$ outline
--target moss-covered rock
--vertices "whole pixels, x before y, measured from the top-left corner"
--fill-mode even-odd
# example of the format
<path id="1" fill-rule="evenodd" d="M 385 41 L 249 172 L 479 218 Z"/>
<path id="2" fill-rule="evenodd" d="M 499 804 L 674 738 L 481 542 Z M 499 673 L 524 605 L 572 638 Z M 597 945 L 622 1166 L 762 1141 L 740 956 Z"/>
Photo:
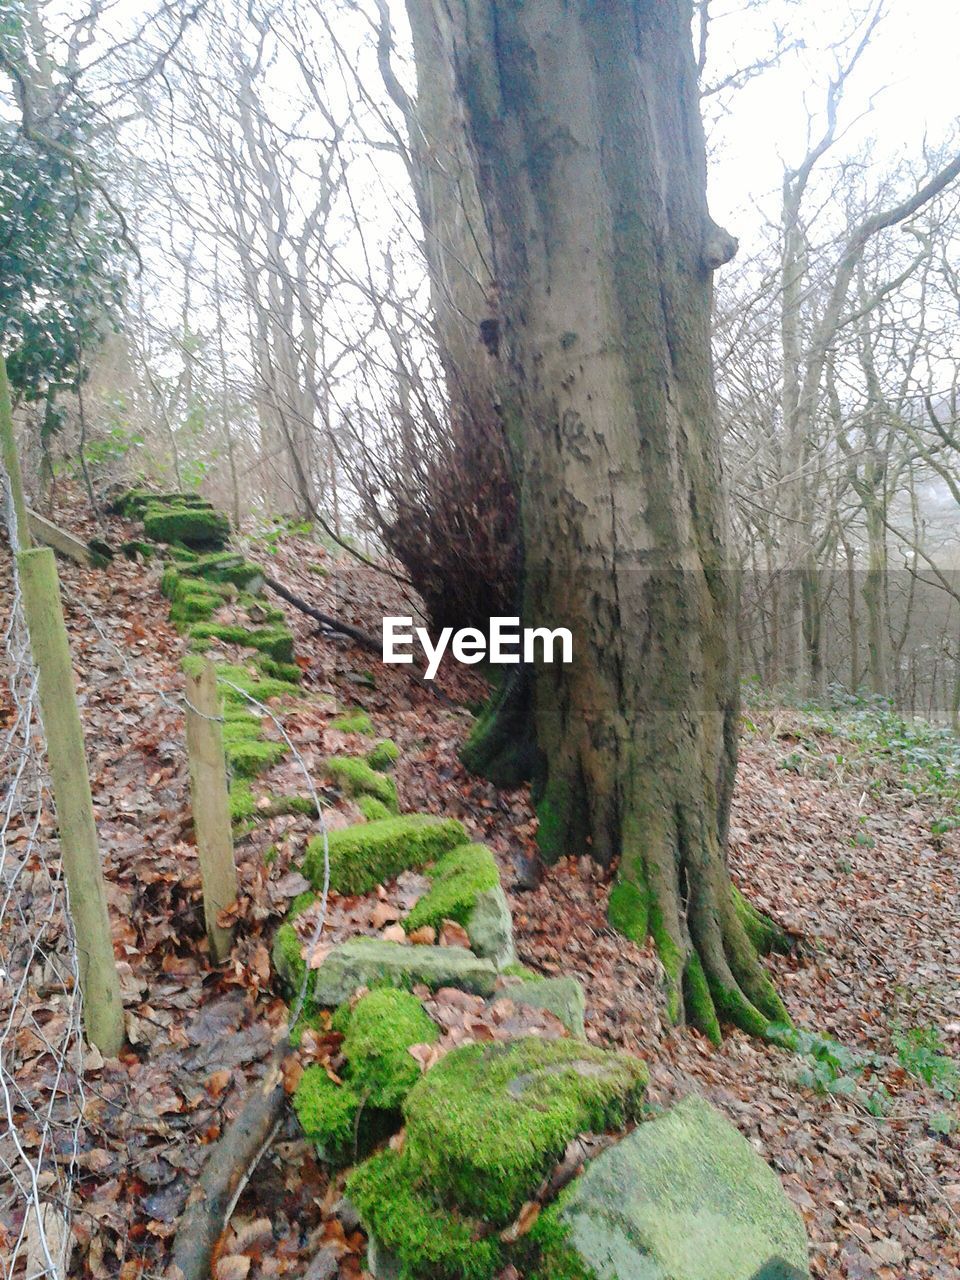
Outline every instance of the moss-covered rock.
<path id="1" fill-rule="evenodd" d="M 217 670 L 218 682 L 226 702 L 234 706 L 245 707 L 250 705 L 243 693 L 249 694 L 260 702 L 266 702 L 274 698 L 286 696 L 301 696 L 301 691 L 298 686 L 287 681 L 270 678 L 241 664 L 218 663 Z"/>
<path id="2" fill-rule="evenodd" d="M 507 998 L 519 1005 L 545 1010 L 555 1015 L 573 1035 L 581 1039 L 585 1036 L 585 996 L 581 985 L 574 977 L 540 978 L 535 976 L 533 980 L 518 980 L 499 992 L 496 999 Z"/>
<path id="3" fill-rule="evenodd" d="M 229 624 L 210 622 L 200 622 L 190 628 L 190 638 L 211 639 L 257 649 L 277 662 L 288 663 L 293 657 L 294 642 L 292 634 L 284 627 L 279 626 L 259 627 L 245 627 L 238 624 Z"/>
<path id="4" fill-rule="evenodd" d="M 596 1158 L 533 1227 L 530 1242 L 542 1248 L 544 1256 L 537 1274 L 544 1279 L 582 1273 L 561 1269 L 575 1263 L 607 1280 L 631 1280 L 640 1276 L 655 1280 L 804 1280 L 809 1275 L 806 1236 L 799 1214 L 790 1204 L 776 1176 L 739 1132 L 702 1098 L 690 1096 L 657 1120 L 639 1125 L 634 1132 Z"/>
<path id="5" fill-rule="evenodd" d="M 347 1182 L 346 1193 L 356 1207 L 371 1240 L 369 1263 L 378 1277 L 396 1276 L 398 1280 L 491 1280 L 503 1265 L 503 1248 L 496 1237 L 483 1233 L 483 1224 L 441 1207 L 418 1184 L 417 1170 L 407 1158 L 388 1150 L 371 1158 L 353 1172 Z"/>
<path id="6" fill-rule="evenodd" d="M 392 812 L 384 803 L 373 796 L 364 795 L 357 797 L 357 806 L 366 821 L 371 822 L 390 817 Z"/>
<path id="7" fill-rule="evenodd" d="M 235 823 L 244 821 L 254 816 L 256 812 L 256 802 L 249 780 L 244 777 L 236 777 L 231 780 L 229 791 L 229 804 L 231 820 Z"/>
<path id="8" fill-rule="evenodd" d="M 399 758 L 400 752 L 396 743 L 391 739 L 385 739 L 377 744 L 367 752 L 366 759 L 371 768 L 381 772 L 389 771 Z"/>
<path id="9" fill-rule="evenodd" d="M 129 519 L 141 519 L 149 506 L 168 507 L 176 509 L 186 508 L 204 510 L 211 510 L 213 505 L 199 494 L 181 492 L 161 493 L 142 488 L 133 488 L 116 498 L 107 509 L 110 513 L 117 514 Z"/>
<path id="10" fill-rule="evenodd" d="M 275 934 L 271 955 L 273 967 L 287 996 L 293 1000 L 297 997 L 302 987 L 306 969 L 301 940 L 294 926 L 288 921 L 280 925 Z"/>
<path id="11" fill-rule="evenodd" d="M 293 1107 L 306 1137 L 315 1143 L 322 1158 L 331 1164 L 340 1165 L 353 1161 L 358 1135 L 358 1121 L 363 1098 L 347 1081 L 339 1084 L 332 1080 L 323 1066 L 313 1064 L 305 1070 L 293 1095 Z"/>
<path id="12" fill-rule="evenodd" d="M 426 1013 L 416 997 L 404 991 L 395 989 L 378 989 L 370 992 L 358 1001 L 351 1015 L 342 1048 L 348 1062 L 348 1077 L 355 1090 L 373 1106 L 385 1110 L 396 1110 L 421 1076 L 420 1067 L 408 1051 L 412 1045 L 435 1043 L 439 1036 L 439 1029 Z"/>
<path id="13" fill-rule="evenodd" d="M 241 555 L 231 552 L 214 552 L 199 556 L 195 561 L 192 570 L 197 576 L 212 582 L 228 583 L 251 595 L 258 595 L 264 584 L 264 575 L 259 566 L 245 560 Z"/>
<path id="14" fill-rule="evenodd" d="M 417 902 L 403 923 L 408 932 L 428 924 L 438 928 L 444 919 L 450 919 L 465 926 L 474 910 L 479 895 L 499 885 L 499 875 L 496 863 L 490 850 L 479 844 L 464 844 L 455 848 L 441 858 L 430 871 L 431 887 Z"/>
<path id="15" fill-rule="evenodd" d="M 580 1132 L 619 1129 L 637 1115 L 648 1076 L 639 1060 L 567 1039 L 548 1041 L 531 1037 L 514 1042 L 464 1046 L 446 1055 L 418 1083 L 405 1100 L 406 1154 L 442 1201 L 501 1226 L 510 1221 L 563 1154 L 566 1144 Z"/>
<path id="16" fill-rule="evenodd" d="M 397 814 L 399 807 L 396 786 L 393 780 L 376 771 L 361 757 L 330 757 L 325 763 L 326 773 L 344 793 L 354 798 L 363 795 L 374 796 L 392 814 Z"/>
<path id="17" fill-rule="evenodd" d="M 262 652 L 256 660 L 256 664 L 259 670 L 269 677 L 295 684 L 299 684 L 302 678 L 302 672 L 295 662 L 287 662 L 277 661 Z"/>
<path id="18" fill-rule="evenodd" d="M 500 884 L 499 873 L 493 855 L 484 845 L 472 844 L 458 847 L 443 857 L 430 872 L 432 881 L 430 890 L 420 898 L 403 923 L 408 932 L 428 924 L 438 929 L 444 919 L 451 919 L 465 926 L 474 952 L 502 967 L 515 959 L 511 912 Z"/>
<path id="19" fill-rule="evenodd" d="M 448 985 L 485 996 L 493 994 L 497 973 L 492 963 L 476 956 L 465 948 L 405 945 L 366 937 L 354 939 L 334 947 L 317 970 L 311 994 L 317 1004 L 330 1008 L 350 999 L 359 987 L 392 987 L 409 990 L 419 982 L 434 990 Z"/>
<path id="20" fill-rule="evenodd" d="M 354 708 L 331 721 L 331 728 L 347 733 L 354 733 L 371 736 L 374 732 L 374 726 L 368 714 L 360 708 Z"/>
<path id="21" fill-rule="evenodd" d="M 467 841 L 466 831 L 457 820 L 416 814 L 389 818 L 329 832 L 330 884 L 337 892 L 355 894 L 368 892 L 379 884 L 394 878 L 403 870 L 422 866 Z M 303 866 L 303 874 L 318 887 L 323 881 L 324 849 L 322 836 L 309 842 Z"/>
<path id="22" fill-rule="evenodd" d="M 189 624 L 208 621 L 223 602 L 220 598 L 205 592 L 187 593 L 170 608 L 170 620 L 177 624 Z"/>
<path id="23" fill-rule="evenodd" d="M 286 753 L 288 749 L 285 743 L 281 742 L 241 738 L 235 741 L 225 743 L 225 752 L 232 774 L 247 778 L 251 778 L 266 771 L 279 761 Z"/>
<path id="24" fill-rule="evenodd" d="M 192 505 L 170 506 L 152 502 L 146 506 L 142 517 L 146 536 L 155 541 L 165 543 L 179 543 L 191 548 L 213 548 L 222 547 L 230 537 L 229 519 L 221 513 L 211 509 Z"/>

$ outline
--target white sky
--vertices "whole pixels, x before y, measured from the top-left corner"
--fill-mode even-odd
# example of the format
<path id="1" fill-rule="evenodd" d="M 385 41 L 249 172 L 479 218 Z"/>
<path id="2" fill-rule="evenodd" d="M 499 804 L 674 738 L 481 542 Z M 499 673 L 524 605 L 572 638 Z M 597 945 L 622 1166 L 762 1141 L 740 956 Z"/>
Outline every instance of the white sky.
<path id="1" fill-rule="evenodd" d="M 711 210 L 714 218 L 740 237 L 743 253 L 762 216 L 775 216 L 784 165 L 795 165 L 804 155 L 808 104 L 822 129 L 826 86 L 834 56 L 825 50 L 853 28 L 847 5 L 841 0 L 769 0 L 745 21 L 739 16 L 717 19 L 707 78 L 752 61 L 772 23 L 779 20 L 791 35 L 803 37 L 808 48 L 788 55 L 778 67 L 764 73 L 734 95 L 730 114 L 711 136 L 714 149 L 710 179 Z M 849 83 L 839 120 L 852 123 L 874 97 L 873 109 L 853 127 L 836 153 L 849 154 L 868 138 L 877 140 L 874 153 L 879 170 L 900 156 L 920 157 L 924 141 L 938 148 L 956 127 L 960 111 L 960 7 L 951 0 L 888 0 L 885 14 Z M 714 5 L 720 13 L 740 7 L 738 0 Z"/>

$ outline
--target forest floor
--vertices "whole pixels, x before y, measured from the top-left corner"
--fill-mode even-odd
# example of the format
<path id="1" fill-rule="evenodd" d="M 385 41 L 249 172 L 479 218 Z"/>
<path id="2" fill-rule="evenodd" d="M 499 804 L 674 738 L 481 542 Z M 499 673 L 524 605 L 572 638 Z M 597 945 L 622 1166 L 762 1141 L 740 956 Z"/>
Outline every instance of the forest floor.
<path id="1" fill-rule="evenodd" d="M 454 814 L 497 854 L 514 914 L 520 960 L 545 974 L 573 973 L 586 990 L 588 1038 L 637 1053 L 650 1065 L 652 1102 L 660 1105 L 696 1089 L 718 1106 L 772 1164 L 807 1223 L 817 1277 L 960 1277 L 960 1135 L 956 1129 L 958 1079 L 950 1060 L 960 1058 L 960 832 L 938 833 L 945 799 L 917 788 L 894 750 L 870 751 L 839 736 L 827 718 L 772 705 L 747 709 L 731 835 L 731 868 L 742 890 L 804 940 L 801 957 L 771 959 L 775 979 L 796 1024 L 815 1032 L 792 1054 L 731 1032 L 718 1050 L 694 1031 L 666 1026 L 656 955 L 614 933 L 606 923 L 607 884 L 586 858 L 548 868 L 538 889 L 520 889 L 516 862 L 533 854 L 536 824 L 524 789 L 502 793 L 463 772 L 456 755 L 471 718 L 457 705 L 481 698 L 484 684 L 468 671 L 445 667 L 437 683 L 450 703 L 425 687 L 288 609 L 308 698 L 283 706 L 282 721 L 308 768 L 330 752 L 370 745 L 329 727 L 337 708 L 363 706 L 381 737 L 393 737 L 402 751 L 396 774 L 402 809 Z M 203 1156 L 262 1069 L 283 1024 L 286 1009 L 270 981 L 271 934 L 302 883 L 295 865 L 315 824 L 305 817 L 266 818 L 236 847 L 243 895 L 231 963 L 213 969 L 206 958 L 178 695 L 183 642 L 170 625 L 156 570 L 118 559 L 103 573 L 60 563 L 126 1008 L 129 1047 L 118 1061 L 87 1060 L 83 1145 L 76 1162 L 75 1273 L 97 1277 L 159 1276 Z M 346 1233 L 330 1209 L 339 1196 L 291 1121 L 278 1135 L 236 1208 L 216 1280 L 275 1276 L 358 1277 L 362 1269 L 362 1235 Z M 390 580 L 291 538 L 251 550 L 279 580 L 326 612 L 378 635 L 383 613 L 410 613 Z M 18 1041 L 25 1090 L 50 1088 L 43 1036 Z M 286 760 L 257 782 L 274 793 L 302 792 L 295 762 Z M 353 820 L 350 805 L 331 792 L 330 826 Z M 56 993 L 43 997 L 37 1023 L 59 1017 Z M 74 509 L 55 517 L 78 532 L 93 532 Z M 0 581 L 9 581 L 9 556 L 0 546 Z"/>

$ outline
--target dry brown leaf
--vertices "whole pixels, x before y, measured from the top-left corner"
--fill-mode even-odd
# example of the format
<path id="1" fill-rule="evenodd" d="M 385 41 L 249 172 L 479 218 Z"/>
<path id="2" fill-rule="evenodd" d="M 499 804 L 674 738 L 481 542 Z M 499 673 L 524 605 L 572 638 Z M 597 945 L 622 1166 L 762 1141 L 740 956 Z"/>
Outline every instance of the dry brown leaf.
<path id="1" fill-rule="evenodd" d="M 370 916 L 370 924 L 377 929 L 382 929 L 385 925 L 393 923 L 399 920 L 401 914 L 399 908 L 385 901 L 378 901 Z"/>
<path id="2" fill-rule="evenodd" d="M 401 924 L 392 924 L 383 930 L 381 937 L 385 940 L 400 943 L 407 943 L 407 935 Z"/>
<path id="3" fill-rule="evenodd" d="M 214 1272 L 215 1280 L 244 1280 L 248 1274 L 251 1266 L 251 1258 L 241 1254 L 230 1254 L 222 1257 L 217 1260 Z"/>
<path id="4" fill-rule="evenodd" d="M 506 1244 L 512 1244 L 529 1232 L 539 1216 L 541 1207 L 538 1201 L 527 1201 L 522 1206 L 516 1220 L 501 1233 L 499 1239 Z"/>
<path id="5" fill-rule="evenodd" d="M 440 946 L 459 947 L 469 949 L 471 944 L 468 933 L 464 927 L 456 921 L 446 919 L 442 922 L 439 939 Z"/>
<path id="6" fill-rule="evenodd" d="M 436 940 L 436 931 L 433 926 L 425 925 L 417 929 L 412 931 L 408 936 L 411 943 L 415 945 L 433 945 Z"/>

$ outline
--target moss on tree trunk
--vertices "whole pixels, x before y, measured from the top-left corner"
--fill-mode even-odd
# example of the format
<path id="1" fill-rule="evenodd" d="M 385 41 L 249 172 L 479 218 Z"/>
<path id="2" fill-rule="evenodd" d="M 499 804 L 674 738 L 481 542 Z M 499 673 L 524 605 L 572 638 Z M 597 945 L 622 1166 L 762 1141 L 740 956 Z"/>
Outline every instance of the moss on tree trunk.
<path id="1" fill-rule="evenodd" d="M 516 461 L 524 546 L 523 625 L 571 628 L 574 664 L 524 668 L 504 685 L 464 753 L 468 764 L 510 783 L 532 773 L 542 849 L 548 857 L 589 852 L 604 865 L 619 859 L 619 879 L 611 898 L 611 918 L 628 935 L 655 940 L 667 975 L 669 1011 L 718 1040 L 722 1020 L 762 1034 L 771 1020 L 787 1020 L 736 903 L 725 860 L 726 827 L 736 762 L 738 696 L 734 617 L 738 582 L 729 557 L 710 347 L 712 271 L 732 254 L 736 243 L 710 220 L 705 199 L 705 156 L 690 35 L 691 5 L 674 0 L 568 4 L 567 0 L 443 0 L 452 35 L 452 52 L 493 253 L 503 423 Z M 412 12 L 438 0 L 407 0 Z"/>

